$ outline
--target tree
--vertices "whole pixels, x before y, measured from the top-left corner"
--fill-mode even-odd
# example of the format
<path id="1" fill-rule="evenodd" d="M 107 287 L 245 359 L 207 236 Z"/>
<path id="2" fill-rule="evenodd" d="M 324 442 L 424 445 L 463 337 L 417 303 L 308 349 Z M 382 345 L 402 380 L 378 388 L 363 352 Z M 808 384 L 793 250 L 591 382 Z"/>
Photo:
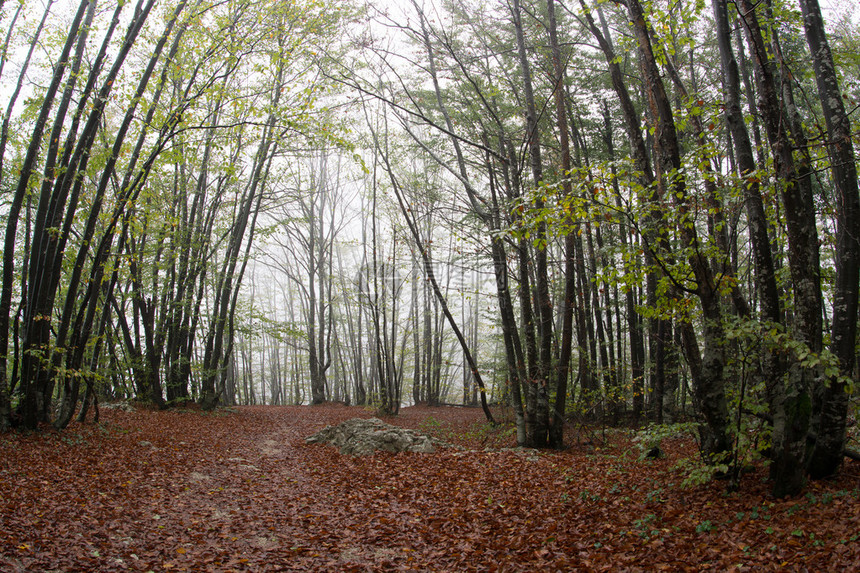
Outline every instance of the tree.
<path id="1" fill-rule="evenodd" d="M 194 3 L 187 15 L 185 1 L 164 10 L 162 30 L 152 30 L 150 14 L 160 11 L 154 1 L 139 1 L 136 6 L 112 2 L 107 12 L 96 10 L 95 3 L 82 2 L 73 15 L 62 46 L 51 46 L 57 62 L 43 98 L 35 98 L 17 121 L 34 126 L 17 169 L 17 184 L 6 222 L 3 289 L 0 302 L 3 389 L 0 393 L 0 417 L 7 425 L 14 400 L 28 428 L 50 419 L 51 399 L 62 399 L 56 425 L 63 427 L 71 420 L 84 382 L 91 396 L 98 370 L 106 366 L 105 340 L 116 327 L 126 351 L 110 350 L 109 359 L 130 364 L 137 393 L 157 403 L 189 397 L 195 356 L 202 355 L 206 375 L 190 391 L 211 406 L 231 372 L 232 328 L 239 291 L 272 157 L 268 152 L 273 138 L 281 142 L 285 133 L 300 132 L 340 146 L 337 129 L 317 127 L 327 123 L 326 115 L 315 112 L 315 77 L 311 66 L 316 40 L 334 33 L 346 12 L 296 4 L 278 5 L 239 0 L 225 4 Z M 265 65 L 281 83 L 267 92 L 246 80 Z M 264 12 L 272 27 L 239 34 L 239 28 Z M 218 272 L 207 273 L 219 246 L 227 248 Z M 31 190 L 36 190 L 36 212 L 24 211 Z M 16 295 L 21 319 L 11 321 Z M 198 341 L 198 329 L 205 330 L 203 352 Z M 136 73 L 126 71 L 131 61 L 141 65 Z M 100 44 L 88 35 L 103 29 Z M 32 174 L 39 168 L 43 175 L 34 186 Z M 9 355 L 9 334 L 13 335 L 14 355 Z M 280 25 L 281 35 L 268 33 Z"/>
<path id="2" fill-rule="evenodd" d="M 759 94 L 759 109 L 762 114 L 783 202 L 789 243 L 788 256 L 794 290 L 795 314 L 794 336 L 812 352 L 818 354 L 822 349 L 822 305 L 820 283 L 820 260 L 808 156 L 801 149 L 799 161 L 795 159 L 795 143 L 805 139 L 801 127 L 797 126 L 787 114 L 787 102 L 781 101 L 776 60 L 770 56 L 776 50 L 768 49 L 755 7 L 746 0 L 738 4 L 744 12 L 741 17 L 753 57 L 756 82 Z M 772 388 L 774 425 L 774 448 L 777 456 L 772 467 L 775 484 L 774 493 L 779 496 L 798 492 L 803 487 L 806 441 L 812 408 L 813 378 L 817 375 L 798 361 L 792 361 L 785 382 Z"/>
<path id="3" fill-rule="evenodd" d="M 564 295 L 561 312 L 562 316 L 561 342 L 556 372 L 555 388 L 556 400 L 553 408 L 548 443 L 557 448 L 563 447 L 563 429 L 565 421 L 565 411 L 573 335 L 573 319 L 574 299 L 577 285 L 576 260 L 576 240 L 578 228 L 572 225 L 565 236 L 564 265 L 565 280 Z M 572 167 L 565 96 L 565 72 L 559 44 L 555 4 L 553 0 L 547 0 L 549 35 L 554 75 L 554 95 L 561 156 L 562 196 L 569 197 L 572 193 L 570 175 Z"/>
<path id="4" fill-rule="evenodd" d="M 826 125 L 827 147 L 830 158 L 832 179 L 836 197 L 837 234 L 835 255 L 836 275 L 832 314 L 831 351 L 838 361 L 838 377 L 831 373 L 825 373 L 828 379 L 815 389 L 813 427 L 817 434 L 816 444 L 809 462 L 809 472 L 814 479 L 833 475 L 841 463 L 845 440 L 847 408 L 847 380 L 853 375 L 856 357 L 859 276 L 860 270 L 860 197 L 850 118 L 846 111 L 818 0 L 799 0 L 803 16 L 804 29 L 812 57 L 819 97 Z"/>
<path id="5" fill-rule="evenodd" d="M 92 93 L 100 77 L 109 42 L 118 23 L 121 6 L 117 7 L 101 48 L 90 70 L 60 156 L 60 138 L 82 64 L 88 31 L 94 17 L 94 6 L 85 1 L 81 3 L 57 66 L 21 172 L 7 227 L 6 258 L 4 262 L 4 293 L 0 299 L 0 329 L 7 337 L 13 272 L 14 241 L 19 207 L 27 189 L 41 139 L 41 134 L 73 44 L 77 43 L 77 52 L 72 60 L 70 76 L 54 117 L 50 146 L 44 162 L 44 173 L 34 227 L 28 272 L 32 278 L 27 285 L 24 318 L 24 332 L 21 380 L 23 424 L 34 429 L 38 422 L 46 419 L 54 382 L 49 365 L 50 318 L 59 283 L 63 256 L 82 187 L 82 181 L 106 104 L 120 70 L 155 2 L 138 3 L 119 52 L 96 95 Z M 94 100 L 79 137 L 76 131 L 87 110 L 86 105 L 91 96 Z M 85 12 L 87 16 L 82 33 L 77 35 Z"/>

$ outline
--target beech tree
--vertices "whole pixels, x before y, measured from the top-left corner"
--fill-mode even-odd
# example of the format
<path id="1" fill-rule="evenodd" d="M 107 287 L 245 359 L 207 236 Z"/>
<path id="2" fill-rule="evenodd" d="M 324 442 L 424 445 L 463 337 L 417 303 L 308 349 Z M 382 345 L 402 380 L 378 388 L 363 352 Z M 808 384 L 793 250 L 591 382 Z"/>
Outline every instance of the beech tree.
<path id="1" fill-rule="evenodd" d="M 809 464 L 810 475 L 815 478 L 831 476 L 841 464 L 845 438 L 849 381 L 855 371 L 860 260 L 860 195 L 858 191 L 857 162 L 853 144 L 851 122 L 844 105 L 844 100 L 825 29 L 818 0 L 800 0 L 805 32 L 812 58 L 822 111 L 826 124 L 827 148 L 836 204 L 836 227 L 837 233 L 835 249 L 836 275 L 833 294 L 831 350 L 838 362 L 838 376 L 833 372 L 825 373 L 827 379 L 815 389 L 812 425 L 817 434 L 815 446 Z"/>
<path id="2" fill-rule="evenodd" d="M 314 405 L 332 398 L 326 373 L 333 365 L 336 305 L 334 295 L 336 279 L 334 268 L 336 246 L 339 240 L 339 234 L 351 220 L 345 208 L 350 202 L 346 193 L 343 169 L 344 158 L 327 150 L 321 150 L 317 156 L 304 161 L 300 158 L 291 159 L 297 166 L 293 188 L 287 195 L 277 219 L 285 237 L 273 237 L 272 242 L 279 243 L 283 250 L 273 258 L 271 265 L 284 272 L 303 298 L 302 307 L 307 331 L 306 336 L 312 398 Z"/>
<path id="3" fill-rule="evenodd" d="M 6 355 L 14 273 L 14 256 L 19 210 L 28 189 L 42 139 L 42 132 L 53 110 L 53 100 L 70 59 L 70 73 L 54 115 L 49 147 L 44 160 L 44 172 L 32 234 L 33 242 L 29 252 L 28 274 L 30 278 L 24 289 L 23 340 L 20 386 L 22 394 L 22 414 L 24 426 L 32 428 L 47 418 L 55 380 L 52 374 L 50 350 L 50 321 L 59 284 L 63 258 L 83 185 L 83 179 L 104 111 L 115 81 L 155 2 L 138 3 L 116 58 L 105 76 L 101 77 L 108 47 L 119 21 L 122 6 L 118 6 L 104 36 L 102 44 L 87 75 L 81 74 L 88 31 L 95 17 L 95 4 L 81 2 L 57 64 L 22 166 L 6 229 L 3 293 L 0 297 L 0 328 L 3 332 L 0 354 Z M 68 133 L 63 134 L 66 119 L 80 75 L 86 78 Z M 87 101 L 94 97 L 92 108 L 87 110 Z M 69 58 L 73 45 L 77 46 L 74 57 Z M 60 137 L 65 139 L 60 156 Z M 78 130 L 82 120 L 84 124 L 79 135 Z M 102 86 L 93 94 L 99 81 Z"/>
<path id="4" fill-rule="evenodd" d="M 595 18 L 585 2 L 576 12 L 561 4 L 565 17 L 579 16 L 605 57 L 610 87 L 628 139 L 618 151 L 613 143 L 613 118 L 601 113 L 612 165 L 566 162 L 563 132 L 574 140 L 577 154 L 587 159 L 594 152 L 574 121 L 551 123 L 548 110 L 574 109 L 564 85 L 564 64 L 574 56 L 552 50 L 553 6 L 511 4 L 505 24 L 490 32 L 473 25 L 474 18 L 505 13 L 463 5 L 451 10 L 450 24 L 431 23 L 416 4 L 417 24 L 398 27 L 413 40 L 432 90 L 421 91 L 399 75 L 395 92 L 376 94 L 398 113 L 408 135 L 463 185 L 462 204 L 490 229 L 505 231 L 518 224 L 526 241 L 519 273 L 508 273 L 510 241 L 492 242 L 509 377 L 521 393 L 521 442 L 543 444 L 543 403 L 540 368 L 568 368 L 566 314 L 574 309 L 576 347 L 586 359 L 576 370 L 583 394 L 588 394 L 593 365 L 628 361 L 632 384 L 624 402 L 639 410 L 639 381 L 648 376 L 652 416 L 658 421 L 678 407 L 680 378 L 691 377 L 695 411 L 706 426 L 704 449 L 716 467 L 736 457 L 746 400 L 763 400 L 774 424 L 773 473 L 776 495 L 799 491 L 807 471 L 801 446 L 808 438 L 809 416 L 828 400 L 814 379 L 822 373 L 815 360 L 835 365 L 823 347 L 824 309 L 821 293 L 817 227 L 829 223 L 817 219 L 810 186 L 813 158 L 803 150 L 808 137 L 798 118 L 802 111 L 785 83 L 774 79 L 793 73 L 774 30 L 756 33 L 756 12 L 750 4 L 741 15 L 758 84 L 747 81 L 745 53 L 729 27 L 738 15 L 717 1 L 713 5 L 718 51 L 703 52 L 693 22 L 706 16 L 694 5 L 647 6 L 629 0 Z M 624 258 L 630 345 L 611 344 L 608 308 L 619 302 L 595 296 L 586 262 L 594 268 L 607 248 L 603 230 L 592 217 L 613 221 L 622 234 L 627 249 L 612 245 Z M 751 344 L 748 333 L 760 332 L 751 382 L 734 383 L 740 364 L 733 341 Z M 505 146 L 513 131 L 501 108 L 526 118 L 518 156 Z M 557 185 L 559 197 L 569 196 L 571 181 L 589 191 L 580 202 L 557 200 L 541 190 Z M 637 47 L 618 57 L 610 36 L 609 21 L 630 35 L 624 48 Z M 557 412 L 563 412 L 565 375 L 546 386 Z M 518 42 L 514 59 L 494 50 L 499 37 L 505 31 Z M 565 295 L 547 305 L 571 278 L 583 296 L 581 304 Z M 517 196 L 524 223 L 514 223 L 505 204 Z M 518 66 L 517 80 L 505 76 L 486 61 Z M 652 23 L 670 13 L 680 15 L 680 25 L 661 28 Z M 439 133 L 448 145 L 428 141 L 416 123 Z M 771 147 L 755 147 L 760 116 Z M 757 101 L 762 105 L 754 117 L 743 114 L 742 100 Z M 702 83 L 702 75 L 724 80 L 723 94 Z M 531 44 L 544 33 L 550 51 L 530 53 Z M 644 281 L 648 304 L 636 307 L 637 280 Z M 638 323 L 650 321 L 651 339 L 640 343 Z M 509 297 L 509 277 L 519 276 L 520 298 Z M 613 379 L 605 376 L 597 387 L 602 394 L 612 393 Z M 574 236 L 563 256 L 555 237 Z M 722 63 L 702 72 L 697 56 Z M 782 280 L 781 260 L 787 260 L 792 279 Z M 717 150 L 724 145 L 733 154 L 726 164 Z M 560 262 L 544 267 L 544 253 L 551 253 Z M 736 242 L 745 228 L 750 235 L 748 246 Z M 576 209 L 573 219 L 564 219 L 563 205 Z M 785 292 L 792 296 L 791 309 L 784 308 Z M 522 177 L 524 166 L 530 166 L 531 182 Z M 521 327 L 507 308 L 523 316 Z M 372 87 L 356 82 L 358 88 L 373 94 Z M 640 72 L 628 67 L 632 54 Z M 529 81 L 537 68 L 542 81 Z M 725 113 L 715 111 L 724 96 Z M 741 262 L 748 252 L 754 267 Z M 570 176 L 574 164 L 583 177 Z M 614 264 L 603 258 L 608 274 Z M 546 181 L 560 172 L 557 184 Z M 641 80 L 643 100 L 635 88 Z M 619 161 L 619 151 L 631 159 Z M 629 25 L 618 19 L 625 12 Z"/>
<path id="5" fill-rule="evenodd" d="M 206 406 L 215 405 L 229 374 L 233 324 L 238 294 L 273 156 L 272 141 L 282 142 L 286 133 L 320 131 L 322 140 L 336 141 L 336 130 L 321 127 L 328 121 L 314 109 L 313 42 L 334 32 L 341 21 L 341 11 L 324 13 L 319 5 L 278 5 L 238 0 L 227 4 L 185 3 L 163 8 L 155 0 L 112 4 L 106 14 L 89 1 L 78 4 L 63 44 L 56 49 L 54 71 L 44 97 L 39 98 L 31 134 L 16 165 L 17 182 L 6 221 L 0 343 L 4 378 L 0 401 L 3 423 L 8 425 L 12 401 L 27 428 L 51 419 L 51 399 L 61 397 L 57 426 L 70 422 L 84 383 L 90 394 L 104 362 L 104 338 L 116 335 L 124 341 L 125 354 L 110 348 L 109 360 L 119 360 L 134 372 L 135 393 L 160 405 L 169 400 L 189 397 L 189 392 Z M 260 95 L 246 77 L 263 66 L 273 71 L 274 85 Z M 269 27 L 246 33 L 264 12 Z M 200 380 L 194 382 L 194 360 L 203 359 Z M 159 13 L 162 30 L 150 25 L 152 13 Z M 49 22 L 50 2 L 37 32 Z M 25 208 L 34 189 L 35 212 Z M 139 72 L 128 72 L 131 59 L 140 64 Z M 43 174 L 34 188 L 33 175 L 40 168 Z M 88 35 L 102 29 L 100 42 Z M 200 159 L 183 154 L 200 149 Z M 255 145 L 257 151 L 246 161 L 245 154 Z M 9 335 L 15 344 L 9 355 Z M 217 261 L 220 270 L 208 272 Z"/>

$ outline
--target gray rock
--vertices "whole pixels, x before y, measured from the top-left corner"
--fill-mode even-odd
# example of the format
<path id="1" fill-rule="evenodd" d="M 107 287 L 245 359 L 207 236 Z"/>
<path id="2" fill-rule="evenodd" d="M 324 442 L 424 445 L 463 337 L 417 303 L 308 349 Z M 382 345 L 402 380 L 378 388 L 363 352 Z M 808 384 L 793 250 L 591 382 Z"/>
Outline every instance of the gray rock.
<path id="1" fill-rule="evenodd" d="M 335 426 L 329 426 L 306 439 L 306 443 L 329 443 L 338 448 L 342 454 L 354 455 L 358 456 L 370 454 L 376 451 L 434 453 L 437 447 L 446 447 L 445 443 L 412 430 L 400 428 L 386 423 L 376 418 L 365 419 L 353 418 Z"/>

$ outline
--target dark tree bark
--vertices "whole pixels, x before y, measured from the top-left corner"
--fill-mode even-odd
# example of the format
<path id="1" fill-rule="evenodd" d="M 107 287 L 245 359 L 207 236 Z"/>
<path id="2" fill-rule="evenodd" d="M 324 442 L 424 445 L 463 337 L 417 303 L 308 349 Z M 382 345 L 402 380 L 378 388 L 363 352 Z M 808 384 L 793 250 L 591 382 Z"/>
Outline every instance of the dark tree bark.
<path id="1" fill-rule="evenodd" d="M 11 309 L 11 282 L 8 291 L 5 282 L 8 274 L 9 281 L 14 281 L 14 239 L 24 197 L 16 194 L 10 203 L 7 225 L 7 233 L 3 261 L 3 290 L 0 296 L 0 322 L 3 326 L 0 332 L 0 432 L 11 426 L 11 416 L 10 385 L 6 374 L 8 343 L 9 313 Z M 9 126 L 12 112 L 25 80 L 33 54 L 38 46 L 40 36 L 53 5 L 51 0 L 46 5 L 41 19 L 30 42 L 27 54 L 21 66 L 15 87 L 10 97 L 0 130 L 0 183 L 2 183 L 5 172 L 4 166 L 9 133 Z M 17 9 L 9 28 L 2 52 L 3 56 L 1 68 L 5 66 L 9 43 L 19 16 L 24 7 L 22 2 Z M 23 289 L 26 289 L 26 264 L 22 271 Z M 17 337 L 18 325 L 16 319 L 15 330 L 15 355 L 17 356 Z M 56 72 L 64 69 L 64 64 L 62 60 L 58 63 Z M 54 97 L 49 87 L 46 99 Z M 9 234 L 12 230 L 12 247 L 10 250 Z M 13 370 L 12 387 L 15 383 L 15 375 Z M 17 368 L 17 357 L 14 364 Z M 27 253 L 23 255 L 26 260 Z M 8 295 L 9 301 L 5 302 Z"/>
<path id="2" fill-rule="evenodd" d="M 67 363 L 67 370 L 78 373 L 83 366 L 85 348 L 90 338 L 97 309 L 98 292 L 101 288 L 105 264 L 108 259 L 114 229 L 129 200 L 139 192 L 154 158 L 161 150 L 164 144 L 164 137 L 159 138 L 159 144 L 137 179 L 132 178 L 144 140 L 145 129 L 139 138 L 124 181 L 121 198 L 94 255 L 91 273 L 80 308 L 76 313 L 77 294 L 85 266 L 90 256 L 93 240 L 85 240 L 80 245 L 68 284 L 52 357 L 52 378 L 64 358 Z M 138 106 L 178 17 L 185 6 L 185 2 L 180 2 L 166 26 L 138 83 L 137 89 L 114 139 L 114 143 L 91 202 L 83 235 L 87 238 L 94 238 L 101 213 L 102 205 L 115 172 L 116 163 Z M 80 377 L 76 375 L 71 377 L 63 377 L 63 396 L 58 417 L 55 421 L 55 427 L 64 428 L 71 420 L 78 397 Z M 65 344 L 72 328 L 70 345 Z"/>
<path id="3" fill-rule="evenodd" d="M 457 339 L 479 390 L 482 409 L 487 419 L 491 424 L 496 424 L 487 402 L 486 389 L 466 339 L 451 313 L 444 295 L 437 281 L 431 260 L 410 210 L 406 206 L 401 188 L 390 163 L 388 155 L 381 148 L 378 140 L 375 136 L 375 143 L 390 179 L 401 213 L 405 220 L 423 261 L 425 275 L 433 290 L 435 298 Z M 441 358 L 441 347 L 436 354 Z M 437 390 L 436 394 L 437 400 L 439 395 Z"/>
<path id="4" fill-rule="evenodd" d="M 753 60 L 760 110 L 771 150 L 785 214 L 785 224 L 789 242 L 789 264 L 794 291 L 795 311 L 794 335 L 815 354 L 822 350 L 822 309 L 818 239 L 809 168 L 805 161 L 795 162 L 793 140 L 798 137 L 786 110 L 786 102 L 781 100 L 777 72 L 777 62 L 768 55 L 774 53 L 765 44 L 764 33 L 759 23 L 756 7 L 750 0 L 740 0 L 738 4 Z M 806 441 L 812 410 L 812 389 L 816 373 L 804 367 L 796 360 L 789 364 L 785 383 L 772 391 L 774 424 L 774 461 L 771 466 L 771 474 L 774 479 L 774 495 L 780 497 L 798 493 L 805 483 Z"/>
<path id="5" fill-rule="evenodd" d="M 522 344 L 516 321 L 513 298 L 510 292 L 506 250 L 501 233 L 501 213 L 494 169 L 489 165 L 489 173 L 492 202 L 491 218 L 491 250 L 502 328 L 510 391 L 514 409 L 517 444 L 523 446 L 526 442 L 526 427 L 522 393 L 522 386 L 528 376 Z M 506 185 L 515 184 L 506 175 Z M 490 163 L 489 153 L 486 160 Z"/>
<path id="6" fill-rule="evenodd" d="M 630 148 L 630 153 L 639 189 L 639 201 L 647 206 L 646 213 L 640 227 L 646 273 L 646 304 L 653 308 L 657 305 L 658 267 L 660 262 L 657 258 L 658 249 L 667 252 L 667 229 L 658 198 L 655 177 L 639 117 L 625 82 L 625 77 L 609 38 L 598 28 L 584 0 L 580 0 L 586 25 L 596 40 L 607 62 L 613 88 L 618 98 L 624 120 L 624 126 Z M 655 317 L 649 319 L 649 338 L 648 351 L 651 363 L 651 390 L 656 414 L 662 419 L 662 397 L 665 385 L 667 354 L 667 345 L 670 344 L 671 321 Z M 643 348 L 643 366 L 645 352 Z"/>
<path id="7" fill-rule="evenodd" d="M 831 174 L 835 191 L 837 215 L 836 260 L 836 279 L 833 299 L 831 349 L 838 360 L 841 377 L 851 377 L 854 371 L 857 333 L 858 299 L 858 276 L 860 272 L 860 196 L 850 119 L 846 112 L 824 25 L 818 0 L 799 0 L 804 22 L 805 33 L 812 57 L 818 91 L 826 124 L 828 149 L 831 163 Z M 816 388 L 814 398 L 814 420 L 817 439 L 809 461 L 809 473 L 814 479 L 834 475 L 841 463 L 846 437 L 846 423 L 848 400 L 844 380 L 837 377 L 832 377 Z"/>
<path id="8" fill-rule="evenodd" d="M 740 103 L 741 86 L 739 68 L 732 49 L 727 4 L 725 0 L 712 0 L 722 66 L 726 103 L 726 120 L 732 139 L 735 161 L 741 180 L 755 270 L 756 291 L 760 307 L 760 318 L 766 324 L 776 326 L 782 323 L 782 313 L 777 286 L 775 267 L 772 255 L 772 245 L 768 230 L 768 222 L 763 204 L 752 145 Z M 761 360 L 757 375 L 765 379 L 767 397 L 773 411 L 780 407 L 776 400 L 777 386 L 781 381 L 785 365 L 777 353 L 768 348 L 763 348 Z M 777 476 L 777 483 L 783 479 L 789 482 L 795 482 L 803 479 L 796 476 Z M 792 471 L 803 471 L 798 467 Z"/>
<path id="9" fill-rule="evenodd" d="M 317 321 L 318 292 L 322 293 L 321 275 L 322 271 L 320 258 L 318 254 L 323 248 L 319 243 L 322 223 L 322 212 L 325 200 L 324 189 L 326 174 L 325 158 L 321 157 L 317 180 L 311 180 L 311 186 L 315 188 L 309 190 L 310 197 L 306 204 L 303 198 L 299 200 L 305 207 L 305 213 L 309 226 L 306 242 L 308 266 L 307 270 L 308 286 L 308 307 L 307 311 L 309 364 L 310 371 L 312 404 L 316 405 L 324 403 L 327 399 L 326 392 L 324 362 L 321 358 L 324 348 L 319 343 L 317 329 L 322 333 L 325 329 L 324 320 Z M 320 283 L 319 289 L 316 282 Z"/>
<path id="10" fill-rule="evenodd" d="M 44 97 L 25 156 L 19 171 L 19 176 L 8 212 L 3 255 L 3 282 L 0 294 L 0 376 L 5 387 L 6 383 L 9 323 L 14 284 L 15 245 L 20 212 L 37 159 L 43 135 L 53 108 L 54 101 L 68 66 L 71 51 L 78 40 L 79 31 L 90 1 L 82 0 L 73 19 L 63 48 L 55 66 L 51 80 L 45 92 Z M 38 407 L 34 395 L 24 404 L 24 423 L 26 427 L 35 428 L 38 422 Z M 66 89 L 54 117 L 64 116 L 71 100 L 71 89 Z M 52 138 L 49 153 L 57 154 L 59 143 L 58 138 Z M 72 74 L 71 83 L 76 74 Z"/>
<path id="11" fill-rule="evenodd" d="M 241 196 L 233 226 L 230 232 L 225 257 L 216 282 L 212 324 L 206 341 L 203 365 L 205 374 L 202 381 L 199 402 L 204 409 L 212 409 L 217 406 L 223 388 L 216 388 L 216 383 L 228 364 L 232 343 L 233 321 L 238 291 L 247 259 L 247 251 L 251 243 L 251 238 L 246 238 L 246 231 L 253 237 L 260 203 L 267 180 L 274 152 L 278 145 L 279 135 L 274 133 L 275 117 L 271 116 L 256 152 L 250 180 Z M 276 109 L 280 90 L 274 89 L 274 103 Z M 245 247 L 244 255 L 242 249 L 243 243 Z"/>

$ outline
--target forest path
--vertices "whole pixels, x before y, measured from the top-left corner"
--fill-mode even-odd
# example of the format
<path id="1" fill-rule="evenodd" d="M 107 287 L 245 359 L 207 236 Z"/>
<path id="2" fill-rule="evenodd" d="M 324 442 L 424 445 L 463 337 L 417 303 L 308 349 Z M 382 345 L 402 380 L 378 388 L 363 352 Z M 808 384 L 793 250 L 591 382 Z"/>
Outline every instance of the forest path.
<path id="1" fill-rule="evenodd" d="M 424 431 L 471 449 L 349 457 L 330 446 L 305 444 L 305 438 L 325 427 L 352 417 L 373 417 L 372 409 L 327 405 L 318 407 L 244 407 L 207 413 L 196 411 L 102 410 L 102 424 L 72 425 L 67 431 L 0 435 L 0 571 L 488 571 L 785 570 L 850 570 L 860 562 L 860 463 L 848 462 L 837 480 L 809 485 L 806 498 L 769 500 L 764 468 L 744 479 L 741 493 L 725 495 L 723 482 L 686 490 L 677 486 L 682 476 L 671 468 L 679 457 L 693 454 L 692 443 L 677 439 L 663 444 L 668 459 L 639 461 L 627 434 L 617 433 L 599 447 L 577 447 L 562 453 L 513 450 L 509 428 L 488 428 L 479 409 L 410 407 L 388 422 Z"/>

